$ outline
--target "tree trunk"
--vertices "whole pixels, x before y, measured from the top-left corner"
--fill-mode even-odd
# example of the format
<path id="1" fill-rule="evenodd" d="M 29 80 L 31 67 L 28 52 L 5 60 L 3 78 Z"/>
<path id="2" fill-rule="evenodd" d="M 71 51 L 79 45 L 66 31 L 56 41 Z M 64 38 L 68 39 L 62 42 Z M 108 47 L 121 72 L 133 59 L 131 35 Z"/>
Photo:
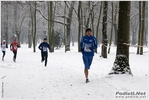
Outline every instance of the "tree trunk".
<path id="1" fill-rule="evenodd" d="M 98 45 L 99 43 L 99 30 L 100 26 L 99 28 L 101 15 L 102 9 L 102 2 L 104 1 L 101 1 L 101 3 L 100 7 L 98 20 L 96 28 L 96 37 Z M 97 50 L 96 48 L 96 52 L 97 54 Z"/>
<path id="2" fill-rule="evenodd" d="M 81 26 L 81 30 L 80 39 L 81 41 L 81 36 L 82 38 L 85 33 L 83 28 L 84 24 L 84 23 L 83 10 L 83 4 L 82 2 L 81 9 L 81 16 L 80 14 L 81 18 L 81 23 L 82 21 Z"/>
<path id="3" fill-rule="evenodd" d="M 14 32 L 15 30 L 14 34 L 17 35 L 18 31 L 17 26 L 17 3 L 14 3 Z"/>
<path id="4" fill-rule="evenodd" d="M 142 23 L 141 21 L 142 26 L 141 33 L 141 37 L 140 46 L 141 44 L 140 51 L 140 55 L 143 55 L 143 51 L 144 39 L 144 32 L 145 18 L 145 1 L 141 1 L 143 2 L 142 11 L 142 19 L 141 17 L 142 21 L 141 19 Z"/>
<path id="5" fill-rule="evenodd" d="M 31 28 L 31 23 L 29 19 L 29 23 L 28 36 L 28 48 L 31 48 L 32 46 L 32 44 L 31 37 L 32 39 L 31 34 L 31 30 L 30 26 Z"/>
<path id="6" fill-rule="evenodd" d="M 68 51 L 70 51 L 70 38 L 71 26 L 72 18 L 74 5 L 75 3 L 75 1 L 72 1 L 71 4 L 69 11 L 67 20 L 67 24 L 66 28 L 67 28 L 66 41 L 66 46 L 65 44 L 66 48 L 65 46 L 65 52 Z"/>
<path id="7" fill-rule="evenodd" d="M 18 44 L 21 48 L 20 36 L 21 33 L 19 32 L 16 33 L 18 41 Z"/>
<path id="8" fill-rule="evenodd" d="M 89 23 L 91 18 L 92 11 L 91 13 L 90 7 L 91 3 L 90 5 L 91 1 L 88 1 L 88 5 L 89 11 L 87 19 L 86 20 L 88 21 L 85 21 L 85 28 L 89 28 L 90 27 Z M 85 16 L 85 18 L 86 18 L 86 17 Z"/>
<path id="9" fill-rule="evenodd" d="M 74 46 L 74 36 L 73 32 L 71 36 L 72 38 L 72 46 Z"/>
<path id="10" fill-rule="evenodd" d="M 146 26 L 145 30 L 145 34 L 144 39 L 145 37 L 144 41 L 144 45 L 147 46 L 148 44 L 148 22 L 144 21 L 146 22 L 145 26 Z"/>
<path id="11" fill-rule="evenodd" d="M 107 35 L 107 13 L 108 7 L 108 3 L 109 2 L 105 1 L 103 3 L 103 20 L 102 33 L 102 50 L 101 48 L 102 52 L 101 55 L 103 58 L 107 58 L 107 42 L 108 44 Z"/>
<path id="12" fill-rule="evenodd" d="M 94 12 L 92 8 L 91 19 L 92 31 L 92 35 L 94 36 L 95 35 L 94 30 Z"/>
<path id="13" fill-rule="evenodd" d="M 34 4 L 35 8 L 33 14 L 33 52 L 36 52 L 36 1 L 34 1 Z"/>
<path id="14" fill-rule="evenodd" d="M 141 25 L 142 25 L 141 22 L 141 1 L 139 1 L 139 30 L 138 37 L 138 41 L 137 54 L 141 53 L 140 52 L 140 44 L 141 40 L 140 42 L 141 34 L 141 28 L 142 30 Z"/>
<path id="15" fill-rule="evenodd" d="M 14 19 L 15 23 L 14 21 L 15 29 L 15 34 L 17 37 L 16 36 L 18 43 L 18 44 L 21 48 L 20 36 L 21 32 L 19 29 L 18 25 L 18 21 L 20 17 L 18 15 L 18 7 L 17 9 L 18 5 L 16 2 L 14 5 Z"/>
<path id="16" fill-rule="evenodd" d="M 135 45 L 136 42 L 134 41 L 136 40 L 135 37 L 135 31 L 133 31 L 132 36 L 132 45 Z"/>
<path id="17" fill-rule="evenodd" d="M 8 15 L 9 14 L 8 9 L 8 4 L 6 4 L 7 8 L 6 17 L 6 43 L 8 44 L 9 43 L 8 38 L 8 24 L 9 20 Z"/>
<path id="18" fill-rule="evenodd" d="M 33 10 L 31 6 L 31 2 L 29 2 L 30 7 L 30 11 L 31 23 L 31 45 L 33 42 L 33 38 L 34 34 L 33 36 L 34 32 L 34 17 Z M 33 49 L 33 51 L 34 51 L 34 50 Z"/>
<path id="19" fill-rule="evenodd" d="M 51 47 L 50 52 L 54 52 L 54 41 L 53 43 L 54 39 L 54 32 L 53 25 L 54 25 L 52 20 L 53 18 L 53 5 L 52 1 L 48 1 L 48 20 L 49 18 L 48 23 L 48 31 L 49 43 Z"/>
<path id="20" fill-rule="evenodd" d="M 48 39 L 50 46 L 51 44 L 51 22 L 50 19 L 51 21 L 50 10 L 50 1 L 47 1 L 48 11 Z"/>
<path id="21" fill-rule="evenodd" d="M 51 47 L 50 52 L 54 52 L 54 21 L 51 21 Z M 53 13 L 53 3 L 54 2 L 50 1 L 50 12 L 51 20 L 54 20 L 55 15 L 54 17 L 55 14 Z M 55 12 L 55 6 L 54 8 L 54 12 Z"/>
<path id="22" fill-rule="evenodd" d="M 81 14 L 82 12 L 81 11 L 82 5 L 82 1 L 79 1 L 78 10 L 78 24 L 79 22 L 78 29 L 78 52 L 80 52 L 80 38 L 81 40 L 80 36 L 81 38 L 82 28 L 81 30 L 82 26 L 81 28 L 82 24 L 82 21 L 83 23 Z"/>
<path id="23" fill-rule="evenodd" d="M 132 23 L 133 30 L 132 37 L 132 45 L 136 45 L 136 34 L 138 26 L 137 17 L 135 17 L 135 23 L 134 24 Z M 132 21 L 131 20 L 131 22 L 132 22 Z M 135 28 L 135 26 L 136 26 L 136 27 Z"/>
<path id="24" fill-rule="evenodd" d="M 118 28 L 116 22 L 115 21 L 113 27 L 114 25 L 115 34 L 115 41 L 114 45 L 117 45 L 117 40 Z"/>
<path id="25" fill-rule="evenodd" d="M 117 8 L 118 10 L 117 6 L 115 6 L 115 10 L 114 19 L 114 23 L 113 23 L 115 34 L 115 40 L 114 45 L 117 45 L 117 36 L 118 32 L 117 21 Z"/>
<path id="26" fill-rule="evenodd" d="M 111 3 L 112 7 L 112 19 L 111 28 L 110 41 L 109 46 L 108 53 L 109 55 L 110 51 L 112 40 L 113 28 L 113 16 L 114 8 L 113 10 L 114 6 L 113 8 L 113 2 L 111 2 L 112 4 Z"/>
<path id="27" fill-rule="evenodd" d="M 120 9 L 119 10 L 119 16 L 118 31 L 118 40 L 116 57 L 113 68 L 112 69 L 110 73 L 108 74 L 132 74 L 129 66 L 129 45 L 123 44 L 125 43 L 129 43 L 129 37 L 130 33 L 129 35 L 130 25 L 130 1 L 120 1 L 119 4 Z"/>
<path id="28" fill-rule="evenodd" d="M 64 25 L 64 45 L 67 45 L 66 44 L 66 26 Z M 64 15 L 65 16 L 66 16 L 66 5 L 65 3 Z M 64 17 L 64 24 L 65 22 L 66 18 Z M 65 47 L 66 47 L 67 46 L 65 46 Z M 66 48 L 65 49 L 66 51 Z"/>

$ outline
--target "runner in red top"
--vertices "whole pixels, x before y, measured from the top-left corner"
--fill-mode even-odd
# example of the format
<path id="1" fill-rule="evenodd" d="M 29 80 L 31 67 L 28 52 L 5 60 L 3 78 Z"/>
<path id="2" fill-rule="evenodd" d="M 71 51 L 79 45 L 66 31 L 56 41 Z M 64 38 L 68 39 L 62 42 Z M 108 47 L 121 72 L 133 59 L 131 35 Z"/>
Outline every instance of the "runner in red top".
<path id="1" fill-rule="evenodd" d="M 16 42 L 16 37 L 13 42 L 12 42 L 10 46 L 10 50 L 14 53 L 13 60 L 15 62 L 16 62 L 17 50 L 19 46 L 17 40 Z"/>

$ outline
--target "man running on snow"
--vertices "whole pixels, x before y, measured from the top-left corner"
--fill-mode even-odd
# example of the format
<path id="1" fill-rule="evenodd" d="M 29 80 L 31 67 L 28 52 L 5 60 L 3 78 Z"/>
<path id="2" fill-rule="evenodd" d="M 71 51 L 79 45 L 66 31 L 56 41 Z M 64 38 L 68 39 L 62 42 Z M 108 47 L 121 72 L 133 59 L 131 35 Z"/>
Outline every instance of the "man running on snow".
<path id="1" fill-rule="evenodd" d="M 86 79 L 86 83 L 90 82 L 89 81 L 88 76 L 89 72 L 88 71 L 90 68 L 93 58 L 95 49 L 97 49 L 97 41 L 95 37 L 91 35 L 92 32 L 90 28 L 87 28 L 86 31 L 86 35 L 82 37 L 80 45 L 81 51 L 83 56 L 83 60 L 85 67 L 84 72 Z"/>
<path id="2" fill-rule="evenodd" d="M 41 50 L 41 59 L 42 57 L 41 61 L 42 63 L 45 59 L 45 67 L 47 64 L 48 52 L 48 48 L 50 52 L 50 46 L 47 42 L 47 40 L 48 39 L 44 38 L 44 41 L 40 44 L 38 48 Z"/>
<path id="3" fill-rule="evenodd" d="M 16 62 L 17 52 L 18 47 L 20 47 L 18 44 L 17 40 L 16 42 L 16 37 L 13 42 L 12 42 L 10 46 L 10 50 L 13 52 L 14 56 L 13 57 L 13 61 Z"/>
<path id="4" fill-rule="evenodd" d="M 1 47 L 3 55 L 2 57 L 2 61 L 4 61 L 4 57 L 6 53 L 6 48 L 8 48 L 8 45 L 7 45 L 5 40 L 3 40 L 2 44 L 1 42 Z"/>

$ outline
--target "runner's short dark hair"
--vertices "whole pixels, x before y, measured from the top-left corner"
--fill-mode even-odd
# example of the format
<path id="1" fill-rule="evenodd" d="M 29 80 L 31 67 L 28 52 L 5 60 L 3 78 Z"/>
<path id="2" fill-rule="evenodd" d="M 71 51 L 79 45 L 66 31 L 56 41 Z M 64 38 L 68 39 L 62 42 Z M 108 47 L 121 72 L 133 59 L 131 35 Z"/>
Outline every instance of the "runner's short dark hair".
<path id="1" fill-rule="evenodd" d="M 47 40 L 47 38 L 44 38 L 44 40 Z"/>
<path id="2" fill-rule="evenodd" d="M 91 31 L 92 31 L 91 28 L 87 28 L 86 31 L 86 32 Z"/>

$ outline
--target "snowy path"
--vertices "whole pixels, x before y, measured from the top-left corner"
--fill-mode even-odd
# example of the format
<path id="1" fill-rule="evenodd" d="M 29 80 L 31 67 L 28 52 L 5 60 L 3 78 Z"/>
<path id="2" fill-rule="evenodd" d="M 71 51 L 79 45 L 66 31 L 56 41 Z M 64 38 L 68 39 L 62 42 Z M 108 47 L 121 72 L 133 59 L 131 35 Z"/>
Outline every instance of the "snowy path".
<path id="1" fill-rule="evenodd" d="M 4 99 L 39 99 L 58 100 L 56 99 L 63 100 L 115 100 L 115 93 L 118 91 L 147 91 L 148 77 L 148 52 L 141 56 L 134 54 L 130 54 L 130 65 L 132 72 L 134 76 L 120 75 L 116 76 L 116 75 L 109 76 L 107 75 L 111 69 L 115 58 L 115 47 L 112 48 L 111 54 L 108 55 L 108 59 L 99 58 L 99 54 L 95 54 L 95 56 L 91 68 L 89 75 L 90 82 L 86 85 L 83 71 L 84 67 L 82 60 L 82 56 L 81 53 L 77 53 L 77 46 L 73 47 L 71 52 L 64 53 L 63 49 L 59 50 L 55 50 L 55 53 L 50 53 L 48 59 L 48 66 L 44 68 L 44 64 L 40 62 L 40 52 L 38 49 L 36 53 L 32 53 L 32 49 L 28 49 L 26 45 L 23 45 L 23 47 L 19 49 L 18 54 L 17 61 L 15 64 L 12 60 L 12 52 L 8 51 L 7 52 L 4 62 L 1 62 L 1 77 L 7 76 L 1 80 L 4 82 Z M 135 52 L 136 48 L 131 47 L 131 52 Z M 148 51 L 147 47 L 145 50 Z M 122 100 L 121 98 L 117 100 Z M 140 100 L 139 98 L 135 100 Z M 98 51 L 100 51 L 100 47 L 99 49 Z"/>

